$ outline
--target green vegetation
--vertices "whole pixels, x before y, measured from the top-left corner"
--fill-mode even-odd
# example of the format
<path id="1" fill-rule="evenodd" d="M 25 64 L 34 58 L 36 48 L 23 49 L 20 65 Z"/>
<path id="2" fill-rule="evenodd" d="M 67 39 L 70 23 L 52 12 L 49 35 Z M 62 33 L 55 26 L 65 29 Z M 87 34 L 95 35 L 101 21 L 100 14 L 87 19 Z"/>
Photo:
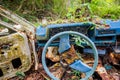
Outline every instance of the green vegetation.
<path id="1" fill-rule="evenodd" d="M 76 70 L 72 69 L 71 75 L 72 73 L 75 77 L 76 75 L 78 79 L 76 80 L 82 79 L 80 78 L 81 72 Z M 74 78 L 74 80 L 75 80 L 75 79 Z"/>
<path id="2" fill-rule="evenodd" d="M 118 4 L 116 4 L 115 0 L 92 0 L 91 4 L 90 4 L 92 11 L 94 15 L 97 15 L 103 18 L 108 18 L 115 19 L 119 19 L 120 17 L 120 5 Z M 120 1 L 119 0 L 119 2 L 120 2 Z"/>
<path id="3" fill-rule="evenodd" d="M 78 19 L 82 18 L 85 19 L 87 18 L 85 17 L 91 17 L 95 16 L 95 15 L 100 17 L 103 18 L 120 19 L 120 0 L 58 0 L 60 1 L 56 0 L 1 0 L 0 3 L 0 4 L 9 9 L 15 12 L 21 16 L 29 20 L 30 21 L 36 21 L 34 22 L 38 21 L 44 17 L 45 17 L 49 20 L 56 20 L 60 18 L 65 19 L 73 19 L 80 18 Z M 86 18 L 84 18 L 82 17 L 84 17 Z"/>
<path id="4" fill-rule="evenodd" d="M 25 76 L 26 75 L 22 72 L 16 72 L 16 76 L 18 76 L 20 80 L 23 80 Z"/>

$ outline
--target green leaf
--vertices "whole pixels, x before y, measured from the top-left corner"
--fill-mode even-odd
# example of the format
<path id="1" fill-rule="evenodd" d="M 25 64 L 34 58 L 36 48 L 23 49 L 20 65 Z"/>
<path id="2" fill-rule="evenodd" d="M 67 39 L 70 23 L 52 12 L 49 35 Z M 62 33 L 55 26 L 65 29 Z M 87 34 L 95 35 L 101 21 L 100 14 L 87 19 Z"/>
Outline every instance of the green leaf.
<path id="1" fill-rule="evenodd" d="M 17 73 L 16 71 L 16 76 L 17 76 L 21 79 L 23 79 L 25 76 L 24 72 L 22 72 L 18 71 Z"/>

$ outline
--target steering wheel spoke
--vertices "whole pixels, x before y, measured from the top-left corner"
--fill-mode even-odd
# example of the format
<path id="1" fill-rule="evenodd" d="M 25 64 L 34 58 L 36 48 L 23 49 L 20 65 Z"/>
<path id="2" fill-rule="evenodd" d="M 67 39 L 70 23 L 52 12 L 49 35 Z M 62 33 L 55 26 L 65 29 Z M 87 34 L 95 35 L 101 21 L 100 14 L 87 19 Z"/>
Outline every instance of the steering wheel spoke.
<path id="1" fill-rule="evenodd" d="M 85 73 L 91 71 L 92 68 L 87 65 L 80 60 L 76 60 L 75 62 L 69 65 L 69 67 L 70 67 L 81 72 Z"/>
<path id="2" fill-rule="evenodd" d="M 69 49 L 70 49 L 71 46 L 70 45 L 69 35 L 68 34 L 60 36 L 59 49 L 58 50 L 60 54 Z"/>

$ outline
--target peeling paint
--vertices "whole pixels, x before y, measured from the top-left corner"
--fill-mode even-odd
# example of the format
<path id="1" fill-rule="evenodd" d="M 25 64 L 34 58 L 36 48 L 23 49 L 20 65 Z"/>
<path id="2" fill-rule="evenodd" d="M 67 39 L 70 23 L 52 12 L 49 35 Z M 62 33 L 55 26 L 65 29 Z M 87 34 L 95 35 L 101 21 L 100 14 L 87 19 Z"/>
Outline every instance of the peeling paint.
<path id="1" fill-rule="evenodd" d="M 0 76 L 0 80 L 3 79 L 3 80 L 11 77 L 15 76 L 15 74 L 17 71 L 21 71 L 24 72 L 28 70 L 30 68 L 31 64 L 31 55 L 30 51 L 31 52 L 28 45 L 28 41 L 26 36 L 25 34 L 15 33 L 13 34 L 11 34 L 7 36 L 4 36 L 0 37 L 0 69 L 2 70 L 3 74 L 3 76 Z"/>

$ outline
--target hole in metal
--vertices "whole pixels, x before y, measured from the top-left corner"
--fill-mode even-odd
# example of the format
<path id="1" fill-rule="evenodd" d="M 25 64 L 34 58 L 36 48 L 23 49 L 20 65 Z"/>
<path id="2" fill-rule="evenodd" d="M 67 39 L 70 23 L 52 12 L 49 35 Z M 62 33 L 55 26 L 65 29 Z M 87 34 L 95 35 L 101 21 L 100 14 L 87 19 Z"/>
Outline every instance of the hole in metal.
<path id="1" fill-rule="evenodd" d="M 0 70 L 0 77 L 3 76 L 3 73 L 1 69 Z"/>
<path id="2" fill-rule="evenodd" d="M 17 48 L 14 49 L 17 50 Z"/>
<path id="3" fill-rule="evenodd" d="M 20 67 L 22 64 L 20 58 L 17 58 L 12 60 L 12 64 L 15 69 Z"/>
<path id="4" fill-rule="evenodd" d="M 4 52 L 1 52 L 1 54 L 4 54 Z"/>

